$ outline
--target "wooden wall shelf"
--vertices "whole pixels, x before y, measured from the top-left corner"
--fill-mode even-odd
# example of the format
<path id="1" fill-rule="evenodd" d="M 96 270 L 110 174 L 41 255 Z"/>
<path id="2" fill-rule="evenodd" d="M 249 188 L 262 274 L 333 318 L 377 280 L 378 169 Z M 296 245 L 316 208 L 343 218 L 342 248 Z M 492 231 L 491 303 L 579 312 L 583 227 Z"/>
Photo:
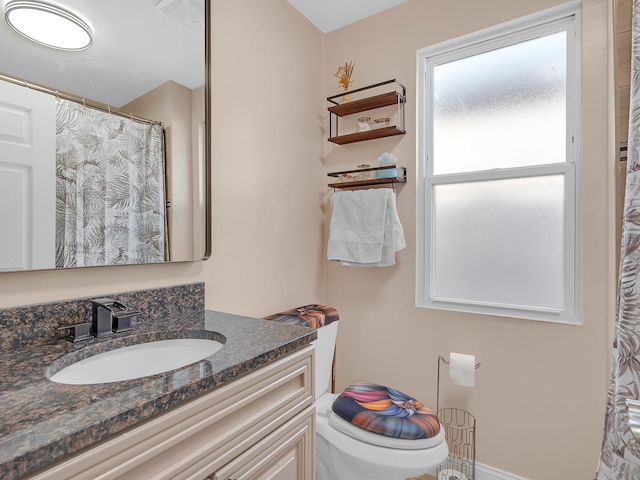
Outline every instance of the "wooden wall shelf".
<path id="1" fill-rule="evenodd" d="M 359 173 L 382 170 L 394 169 L 398 170 L 398 177 L 389 177 L 343 182 L 337 182 L 328 184 L 329 187 L 334 188 L 347 188 L 387 184 L 406 183 L 406 167 L 394 165 L 384 165 L 386 166 L 343 171 L 328 173 L 328 176 L 336 178 L 344 174 Z"/>
<path id="2" fill-rule="evenodd" d="M 375 178 L 377 179 L 364 180 L 360 181 L 346 182 L 334 183 L 328 184 L 329 187 L 334 188 L 350 188 L 355 187 L 376 185 L 385 184 L 406 183 L 406 179 L 394 178 Z"/>
<path id="3" fill-rule="evenodd" d="M 329 115 L 329 141 L 336 144 L 341 145 L 380 138 L 405 134 L 405 117 L 406 89 L 398 80 L 394 79 L 365 87 L 329 97 L 326 100 L 334 105 L 328 107 Z M 345 135 L 339 135 L 338 118 L 374 109 L 397 105 L 397 125 L 389 127 L 367 130 Z M 400 87 L 403 92 L 393 91 L 345 103 L 338 103 L 337 99 L 353 94 L 393 83 Z M 334 115 L 335 117 L 335 136 L 334 131 Z"/>
<path id="4" fill-rule="evenodd" d="M 396 126 L 391 126 L 382 128 L 367 130 L 369 131 L 358 132 L 346 135 L 332 137 L 328 138 L 329 141 L 336 144 L 341 145 L 374 139 L 377 138 L 381 138 L 398 135 L 404 135 L 406 132 L 397 128 Z"/>
<path id="5" fill-rule="evenodd" d="M 329 112 L 335 114 L 340 117 L 382 107 L 396 105 L 405 101 L 404 97 L 398 92 L 389 92 L 380 95 L 353 101 L 334 106 L 328 108 Z"/>

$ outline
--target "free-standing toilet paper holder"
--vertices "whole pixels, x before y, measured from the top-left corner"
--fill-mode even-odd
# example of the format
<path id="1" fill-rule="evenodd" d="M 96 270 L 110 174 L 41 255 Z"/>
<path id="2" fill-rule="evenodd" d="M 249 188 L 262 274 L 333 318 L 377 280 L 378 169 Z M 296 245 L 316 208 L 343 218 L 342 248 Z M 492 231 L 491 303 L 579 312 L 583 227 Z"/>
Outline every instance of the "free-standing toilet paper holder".
<path id="1" fill-rule="evenodd" d="M 437 379 L 437 400 L 436 411 L 439 411 L 439 402 L 440 382 L 440 369 L 441 363 L 448 365 L 451 363 L 450 361 L 441 356 L 438 357 Z M 476 371 L 481 365 L 481 363 L 476 363 L 475 366 Z"/>
<path id="2" fill-rule="evenodd" d="M 476 418 L 465 410 L 453 408 L 439 408 L 440 381 L 440 367 L 442 363 L 449 365 L 450 361 L 439 355 L 438 359 L 437 390 L 437 415 L 442 426 L 445 430 L 446 439 L 449 449 L 448 459 L 436 470 L 437 480 L 475 480 L 475 462 L 476 448 L 475 444 L 476 434 Z M 479 368 L 481 364 L 476 362 L 475 369 Z"/>

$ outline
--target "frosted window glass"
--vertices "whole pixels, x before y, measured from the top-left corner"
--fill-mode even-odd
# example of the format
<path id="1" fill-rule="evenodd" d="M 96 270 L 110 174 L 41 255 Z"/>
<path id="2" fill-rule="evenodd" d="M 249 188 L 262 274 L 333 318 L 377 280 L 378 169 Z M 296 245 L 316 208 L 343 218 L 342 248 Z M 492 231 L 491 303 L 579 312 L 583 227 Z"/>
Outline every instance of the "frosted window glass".
<path id="1" fill-rule="evenodd" d="M 473 301 L 532 307 L 564 308 L 564 200 L 565 192 L 564 175 L 549 176 L 488 181 L 434 186 L 433 273 L 433 296 L 437 298 Z"/>
<path id="2" fill-rule="evenodd" d="M 562 163 L 566 161 L 566 32 L 560 32 L 435 66 L 433 73 L 433 142 L 434 174 L 457 173 L 543 164 Z"/>

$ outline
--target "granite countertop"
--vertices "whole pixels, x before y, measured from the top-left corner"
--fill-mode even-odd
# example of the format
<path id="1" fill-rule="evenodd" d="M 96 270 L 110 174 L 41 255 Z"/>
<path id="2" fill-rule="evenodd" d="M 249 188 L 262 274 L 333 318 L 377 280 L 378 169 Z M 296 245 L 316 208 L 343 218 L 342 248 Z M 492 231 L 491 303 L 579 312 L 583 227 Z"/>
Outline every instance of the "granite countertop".
<path id="1" fill-rule="evenodd" d="M 196 312 L 174 314 L 164 319 L 140 318 L 134 331 L 117 334 L 108 340 L 94 339 L 76 344 L 58 339 L 50 339 L 24 345 L 10 353 L 0 353 L 0 479 L 12 480 L 168 409 L 305 346 L 317 337 L 316 331 L 308 328 L 218 312 L 201 310 Z M 219 339 L 225 345 L 209 359 L 166 373 L 116 383 L 89 385 L 70 385 L 54 383 L 45 374 L 52 363 L 59 368 L 68 362 L 59 359 L 68 356 L 82 358 L 87 348 L 95 352 L 110 349 L 115 339 L 117 346 L 171 338 L 200 337 L 204 335 Z"/>

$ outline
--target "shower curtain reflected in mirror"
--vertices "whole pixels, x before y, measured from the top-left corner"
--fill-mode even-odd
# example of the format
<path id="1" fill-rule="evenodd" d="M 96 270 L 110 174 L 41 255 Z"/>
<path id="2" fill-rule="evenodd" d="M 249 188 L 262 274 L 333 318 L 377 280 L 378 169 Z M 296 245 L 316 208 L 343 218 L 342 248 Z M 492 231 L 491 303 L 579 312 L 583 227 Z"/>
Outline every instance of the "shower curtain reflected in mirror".
<path id="1" fill-rule="evenodd" d="M 618 299 L 613 351 L 613 362 L 605 420 L 605 432 L 600 461 L 596 475 L 596 480 L 640 480 L 640 444 L 634 437 L 629 427 L 626 399 L 640 399 L 640 0 L 633 0 L 633 11 L 630 101 L 626 188 L 625 193 L 620 271 L 618 283 Z"/>
<path id="2" fill-rule="evenodd" d="M 167 236 L 165 206 L 165 166 L 163 133 L 160 125 L 143 123 L 90 108 L 74 102 L 57 99 L 56 114 L 56 268 L 162 262 L 167 260 Z"/>

